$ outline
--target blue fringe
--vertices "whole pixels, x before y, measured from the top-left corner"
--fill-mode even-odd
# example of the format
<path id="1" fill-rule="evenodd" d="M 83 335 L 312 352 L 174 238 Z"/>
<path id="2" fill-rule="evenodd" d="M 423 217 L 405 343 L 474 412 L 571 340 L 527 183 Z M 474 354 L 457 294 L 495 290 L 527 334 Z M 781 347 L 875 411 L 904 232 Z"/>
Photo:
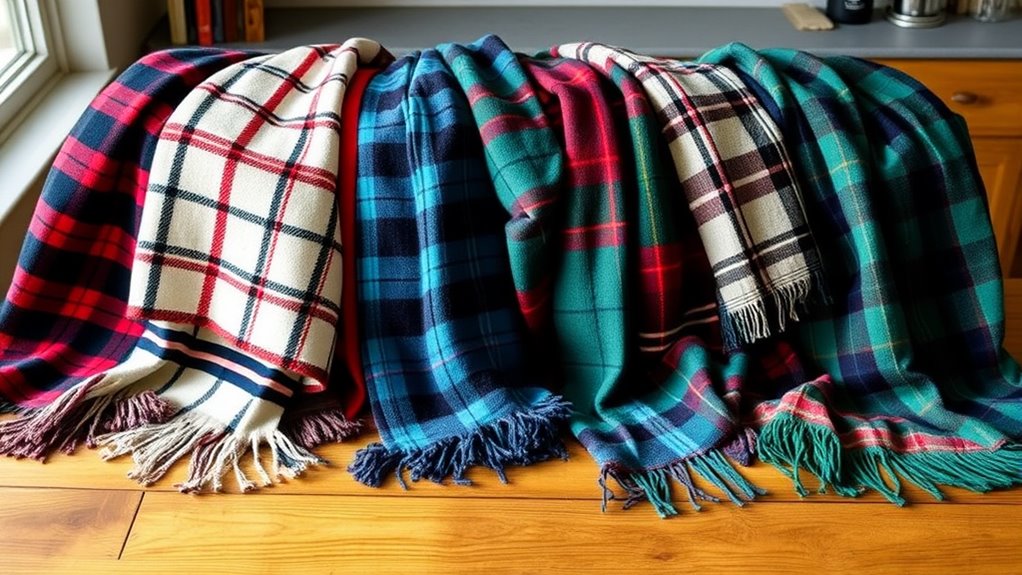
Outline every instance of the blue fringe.
<path id="1" fill-rule="evenodd" d="M 394 473 L 402 488 L 408 488 L 402 473 L 407 469 L 412 482 L 427 479 L 436 483 L 443 483 L 449 476 L 455 484 L 468 485 L 472 483 L 464 475 L 472 466 L 483 466 L 494 470 L 503 483 L 507 483 L 505 468 L 510 465 L 522 466 L 555 458 L 568 459 L 559 431 L 559 424 L 571 415 L 571 404 L 559 396 L 549 396 L 527 412 L 519 412 L 484 426 L 467 435 L 444 438 L 425 448 L 407 452 L 389 449 L 381 443 L 374 443 L 358 451 L 348 469 L 356 481 L 371 487 L 380 487 L 388 474 Z"/>

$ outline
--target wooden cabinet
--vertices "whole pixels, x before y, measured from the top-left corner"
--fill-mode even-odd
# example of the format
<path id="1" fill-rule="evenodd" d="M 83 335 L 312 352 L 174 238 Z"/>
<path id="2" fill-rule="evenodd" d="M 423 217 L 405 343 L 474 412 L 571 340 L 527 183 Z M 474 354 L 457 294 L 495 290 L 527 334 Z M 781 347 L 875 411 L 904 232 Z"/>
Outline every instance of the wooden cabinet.
<path id="1" fill-rule="evenodd" d="M 1022 250 L 1018 249 L 1022 228 L 1022 61 L 1012 60 L 878 60 L 883 63 L 908 73 L 920 81 L 966 119 L 988 197 L 1002 268 L 1006 276 L 1022 276 Z"/>

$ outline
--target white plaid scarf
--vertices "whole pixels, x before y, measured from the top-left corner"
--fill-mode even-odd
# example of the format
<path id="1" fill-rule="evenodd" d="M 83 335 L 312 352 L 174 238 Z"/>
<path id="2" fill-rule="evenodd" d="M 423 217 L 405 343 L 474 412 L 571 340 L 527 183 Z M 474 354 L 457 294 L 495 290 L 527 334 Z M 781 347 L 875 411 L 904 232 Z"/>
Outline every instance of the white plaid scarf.
<path id="1" fill-rule="evenodd" d="M 130 429 L 98 438 L 106 458 L 131 453 L 137 465 L 131 476 L 146 484 L 160 478 L 177 459 L 191 455 L 191 468 L 181 490 L 221 489 L 223 475 L 232 467 L 242 490 L 257 486 L 237 466 L 245 451 L 253 451 L 256 471 L 264 485 L 281 475 L 294 475 L 320 460 L 306 448 L 320 440 L 338 440 L 358 429 L 337 410 L 310 414 L 307 428 L 290 437 L 278 427 L 295 394 L 325 389 L 334 353 L 341 295 L 341 248 L 337 188 L 341 125 L 340 110 L 346 87 L 357 67 L 390 58 L 375 41 L 354 38 L 339 47 L 314 46 L 253 58 L 220 71 L 190 93 L 164 126 L 155 153 L 140 226 L 129 295 L 130 314 L 149 323 L 143 338 L 128 360 L 108 372 L 94 387 L 96 394 L 123 389 L 151 389 L 179 411 L 166 423 Z M 265 443 L 273 456 L 270 473 L 260 463 L 259 448 Z"/>
<path id="2" fill-rule="evenodd" d="M 822 283 L 822 265 L 808 224 L 790 160 L 779 129 L 761 104 L 734 73 L 720 66 L 687 64 L 653 58 L 596 43 L 572 43 L 555 47 L 555 55 L 584 61 L 608 75 L 616 65 L 640 80 L 660 118 L 682 189 L 697 225 L 716 280 L 718 304 L 725 343 L 729 349 L 783 330 L 788 319 L 797 320 L 797 309 L 814 293 L 827 300 Z"/>

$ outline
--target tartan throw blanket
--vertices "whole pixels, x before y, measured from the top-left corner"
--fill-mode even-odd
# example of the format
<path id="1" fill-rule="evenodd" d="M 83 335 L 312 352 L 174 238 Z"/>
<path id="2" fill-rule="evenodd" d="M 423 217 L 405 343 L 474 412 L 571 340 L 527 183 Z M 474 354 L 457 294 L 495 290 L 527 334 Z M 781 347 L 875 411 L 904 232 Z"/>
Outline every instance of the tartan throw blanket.
<path id="1" fill-rule="evenodd" d="M 552 54 L 582 60 L 602 71 L 613 65 L 624 67 L 641 82 L 660 119 L 688 207 L 695 218 L 717 282 L 718 304 L 725 342 L 729 349 L 784 330 L 789 319 L 798 320 L 797 310 L 813 292 L 825 299 L 821 264 L 789 158 L 776 125 L 743 83 L 727 68 L 705 64 L 685 64 L 642 56 L 622 49 L 594 43 L 557 45 Z"/>
<path id="2" fill-rule="evenodd" d="M 6 401 L 5 410 L 25 413 L 21 419 L 0 423 L 0 453 L 40 459 L 55 449 L 73 450 L 83 440 L 91 443 L 97 433 L 121 428 L 127 424 L 166 419 L 166 407 L 150 393 L 99 400 L 87 397 L 93 377 L 121 362 L 137 346 L 144 324 L 126 317 L 130 272 L 144 194 L 159 132 L 176 105 L 198 84 L 224 67 L 255 55 L 247 52 L 217 49 L 176 49 L 150 54 L 130 66 L 92 101 L 61 147 L 48 174 L 27 233 L 14 278 L 0 311 L 0 396 Z M 92 411 L 88 426 L 69 425 Z"/>
<path id="3" fill-rule="evenodd" d="M 232 469 L 242 491 L 258 487 L 238 466 L 242 455 L 251 450 L 260 484 L 267 485 L 277 477 L 298 475 L 308 466 L 322 461 L 307 448 L 324 440 L 338 441 L 360 430 L 337 406 L 309 414 L 318 434 L 295 437 L 281 430 L 281 419 L 299 391 L 320 392 L 326 389 L 338 338 L 341 301 L 341 257 L 338 185 L 342 105 L 347 87 L 358 66 L 384 63 L 390 55 L 372 40 L 352 39 L 339 46 L 308 46 L 256 58 L 228 67 L 201 83 L 176 109 L 160 133 L 144 204 L 129 293 L 129 314 L 149 321 L 141 343 L 126 361 L 105 373 L 99 385 L 158 388 L 157 393 L 179 409 L 169 421 L 100 437 L 106 458 L 131 453 L 136 465 L 131 474 L 145 484 L 162 476 L 175 460 L 190 455 L 189 475 L 179 487 L 182 491 L 221 490 L 224 473 Z M 259 463 L 261 446 L 268 445 L 272 461 L 268 471 Z"/>
<path id="4" fill-rule="evenodd" d="M 797 351 L 828 375 L 756 405 L 760 457 L 790 473 L 799 491 L 805 492 L 796 470 L 803 467 L 840 493 L 853 496 L 863 487 L 874 489 L 901 505 L 899 476 L 940 498 L 939 484 L 982 491 L 1022 484 L 1022 381 L 1017 363 L 1003 350 L 1004 324 L 1001 277 L 986 199 L 964 122 L 922 85 L 898 71 L 852 57 L 819 58 L 791 50 L 756 51 L 737 43 L 707 53 L 700 61 L 726 66 L 743 74 L 776 119 L 792 152 L 813 223 L 829 232 L 819 245 L 836 298 L 828 310 L 800 323 L 793 332 Z"/>
<path id="5" fill-rule="evenodd" d="M 95 374 L 86 387 L 89 398 L 144 397 L 160 406 L 161 421 L 141 421 L 136 417 L 113 433 L 96 437 L 94 412 L 74 415 L 50 413 L 70 401 L 54 403 L 41 417 L 88 430 L 88 443 L 104 446 L 104 458 L 131 454 L 136 464 L 130 475 L 146 485 L 160 478 L 178 458 L 190 456 L 191 464 L 181 491 L 221 490 L 223 476 L 232 469 L 242 491 L 257 487 L 239 468 L 240 456 L 251 449 L 259 482 L 265 485 L 280 476 L 294 476 L 320 460 L 308 448 L 358 432 L 359 426 L 344 413 L 355 412 L 334 394 L 302 402 L 298 393 L 325 389 L 337 341 L 336 330 L 340 308 L 340 238 L 337 186 L 341 126 L 339 114 L 346 86 L 358 64 L 384 63 L 389 56 L 375 42 L 357 39 L 343 45 L 299 48 L 275 55 L 254 57 L 222 69 L 192 90 L 163 125 L 154 152 L 131 273 L 127 315 L 146 322 L 133 351 L 118 364 Z M 260 447 L 268 444 L 271 458 L 269 472 L 260 462 Z M 290 148 L 287 161 L 276 160 L 283 147 Z M 290 421 L 281 421 L 287 408 Z"/>
<path id="6" fill-rule="evenodd" d="M 466 97 L 443 59 L 442 48 L 406 56 L 375 77 L 366 88 L 359 126 L 359 150 L 356 206 L 360 240 L 356 249 L 363 366 L 373 413 L 382 441 L 359 451 L 348 469 L 357 481 L 377 487 L 390 472 L 405 486 L 402 471 L 408 469 L 412 480 L 468 482 L 463 473 L 476 464 L 494 469 L 504 481 L 506 467 L 565 456 L 557 425 L 570 411 L 562 399 L 547 390 L 529 357 L 511 283 L 503 232 L 505 217 L 487 174 L 482 145 L 470 110 L 472 93 Z"/>
<path id="7" fill-rule="evenodd" d="M 713 389 L 715 374 L 737 387 L 750 363 L 743 354 L 723 357 L 712 275 L 691 212 L 671 186 L 677 184 L 659 137 L 659 122 L 640 85 L 629 75 L 615 74 L 610 81 L 581 61 L 547 56 L 535 59 L 518 56 L 492 35 L 468 46 L 448 45 L 439 48 L 470 101 L 495 189 L 506 211 L 506 242 L 519 305 L 534 342 L 539 342 L 556 383 L 573 406 L 569 427 L 600 465 L 605 502 L 613 496 L 606 479 L 613 479 L 626 491 L 625 507 L 648 498 L 662 516 L 675 514 L 669 484 L 677 479 L 693 503 L 716 498 L 695 486 L 692 476 L 699 475 L 739 504 L 761 492 L 738 474 L 724 456 L 724 451 L 747 463 L 751 450 L 750 435 L 737 425 L 736 413 Z"/>

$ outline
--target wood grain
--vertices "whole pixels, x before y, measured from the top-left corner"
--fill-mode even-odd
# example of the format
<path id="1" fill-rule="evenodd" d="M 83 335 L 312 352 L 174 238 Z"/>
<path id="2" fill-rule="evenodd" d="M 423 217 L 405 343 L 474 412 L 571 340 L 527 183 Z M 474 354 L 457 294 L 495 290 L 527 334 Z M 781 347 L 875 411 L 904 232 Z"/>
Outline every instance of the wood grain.
<path id="1" fill-rule="evenodd" d="M 1006 328 L 1004 347 L 1016 360 L 1022 360 L 1022 279 L 1004 279 L 1004 301 Z"/>
<path id="2" fill-rule="evenodd" d="M 56 557 L 117 558 L 143 494 L 135 492 L 0 488 L 0 500 L 4 501 L 0 515 L 0 558 L 21 557 L 27 561 L 46 560 Z"/>
<path id="3" fill-rule="evenodd" d="M 928 59 L 879 59 L 878 62 L 901 70 L 922 83 L 944 101 L 954 111 L 965 117 L 971 134 L 975 136 L 1010 136 L 1022 134 L 1022 60 L 950 60 Z M 956 94 L 971 94 L 977 99 L 963 103 L 957 102 L 952 98 Z"/>
<path id="4" fill-rule="evenodd" d="M 367 443 L 379 439 L 375 434 L 369 434 L 351 443 L 324 446 L 319 452 L 332 462 L 332 466 L 313 469 L 300 478 L 262 489 L 260 493 L 272 495 L 350 495 L 367 496 L 479 498 L 547 498 L 597 501 L 602 495 L 597 483 L 598 466 L 574 439 L 566 439 L 569 449 L 569 460 L 564 462 L 557 460 L 509 470 L 509 485 L 502 484 L 491 470 L 474 468 L 468 475 L 475 483 L 471 486 L 438 485 L 425 481 L 411 484 L 409 491 L 403 491 L 392 479 L 379 489 L 368 488 L 354 481 L 344 468 L 351 461 L 356 450 Z M 0 458 L 0 486 L 42 486 L 60 488 L 140 489 L 139 485 L 125 477 L 131 466 L 128 458 L 106 463 L 99 459 L 96 453 L 84 452 L 72 456 L 58 455 L 45 464 Z M 752 467 L 739 469 L 741 473 L 757 485 L 768 490 L 769 494 L 760 499 L 765 502 L 793 502 L 802 500 L 794 491 L 790 481 L 771 466 L 759 463 Z M 945 491 L 951 501 L 1014 504 L 1022 504 L 1022 488 L 981 494 L 948 487 Z M 176 492 L 174 484 L 184 477 L 186 465 L 178 464 L 167 477 L 146 490 L 154 492 Z M 934 499 L 921 490 L 905 484 L 905 496 L 913 503 L 935 503 Z M 843 501 L 847 499 L 833 494 L 813 494 L 808 499 L 812 501 Z M 870 492 L 858 499 L 874 502 L 886 501 L 880 495 Z M 228 492 L 238 492 L 233 480 L 229 477 L 224 484 Z M 674 495 L 680 502 L 685 495 L 677 488 Z M 808 475 L 805 479 L 808 488 L 816 485 Z M 715 493 L 714 488 L 698 481 L 704 489 Z M 205 494 L 190 497 L 206 498 Z"/>
<path id="5" fill-rule="evenodd" d="M 203 502 L 186 502 L 172 494 L 156 493 L 147 495 L 123 553 L 124 562 L 159 561 L 182 572 L 204 564 L 203 571 L 216 571 L 221 564 L 240 563 L 275 572 L 278 565 L 314 573 L 329 565 L 339 572 L 469 573 L 508 569 L 519 573 L 642 572 L 678 565 L 702 573 L 824 572 L 829 573 L 1018 573 L 1022 566 L 1022 506 L 920 506 L 902 509 L 882 504 L 787 503 L 774 505 L 712 506 L 668 520 L 659 520 L 649 507 L 601 514 L 590 501 L 518 500 L 317 496 L 267 497 L 220 496 Z"/>

